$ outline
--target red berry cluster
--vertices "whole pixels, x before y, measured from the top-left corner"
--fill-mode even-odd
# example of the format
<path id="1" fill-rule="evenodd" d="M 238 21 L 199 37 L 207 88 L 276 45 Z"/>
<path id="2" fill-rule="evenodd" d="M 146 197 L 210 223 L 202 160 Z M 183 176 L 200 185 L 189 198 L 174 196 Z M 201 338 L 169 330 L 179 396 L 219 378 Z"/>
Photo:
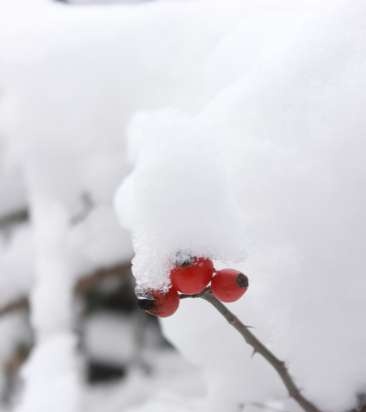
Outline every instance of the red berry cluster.
<path id="1" fill-rule="evenodd" d="M 216 271 L 211 260 L 207 258 L 199 257 L 190 257 L 176 263 L 170 272 L 171 286 L 168 292 L 152 291 L 146 295 L 138 299 L 139 306 L 150 314 L 161 317 L 167 317 L 173 314 L 178 309 L 180 298 L 180 294 L 189 295 L 198 295 L 204 291 L 210 283 L 210 290 L 216 298 L 224 302 L 234 302 L 244 295 L 248 287 L 248 279 L 246 275 L 234 269 L 224 269 Z"/>

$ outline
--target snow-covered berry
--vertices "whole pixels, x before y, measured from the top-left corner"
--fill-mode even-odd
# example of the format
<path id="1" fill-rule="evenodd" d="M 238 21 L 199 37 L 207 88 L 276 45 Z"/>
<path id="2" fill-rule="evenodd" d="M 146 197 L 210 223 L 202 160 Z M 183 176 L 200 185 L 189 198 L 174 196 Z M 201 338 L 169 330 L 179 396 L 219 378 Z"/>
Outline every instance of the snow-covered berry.
<path id="1" fill-rule="evenodd" d="M 201 257 L 189 257 L 182 261 L 178 262 L 174 268 L 170 272 L 171 281 L 174 288 L 185 294 L 196 294 L 202 292 L 203 290 L 210 282 L 214 272 L 214 267 L 212 262 L 210 259 Z"/>

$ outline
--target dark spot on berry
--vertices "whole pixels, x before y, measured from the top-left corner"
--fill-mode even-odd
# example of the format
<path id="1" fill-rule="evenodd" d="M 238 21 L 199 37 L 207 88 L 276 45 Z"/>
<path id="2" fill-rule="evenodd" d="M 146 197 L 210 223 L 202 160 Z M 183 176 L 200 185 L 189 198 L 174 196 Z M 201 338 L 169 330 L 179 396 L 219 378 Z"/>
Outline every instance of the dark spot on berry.
<path id="1" fill-rule="evenodd" d="M 239 273 L 237 276 L 236 281 L 239 287 L 242 288 L 248 288 L 249 284 L 249 282 L 247 276 L 242 273 Z"/>
<path id="2" fill-rule="evenodd" d="M 139 306 L 142 310 L 148 311 L 153 309 L 155 303 L 153 299 L 143 298 L 141 298 L 137 300 L 138 307 Z"/>

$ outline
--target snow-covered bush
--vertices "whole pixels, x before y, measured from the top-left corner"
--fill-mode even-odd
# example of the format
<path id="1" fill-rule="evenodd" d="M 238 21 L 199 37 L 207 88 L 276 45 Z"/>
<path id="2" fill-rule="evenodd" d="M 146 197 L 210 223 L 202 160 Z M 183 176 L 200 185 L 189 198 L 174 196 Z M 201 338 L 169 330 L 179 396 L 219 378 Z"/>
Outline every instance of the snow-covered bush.
<path id="1" fill-rule="evenodd" d="M 134 404 L 138 411 L 191 410 L 224 411 L 253 410 L 272 401 L 274 407 L 297 410 L 274 371 L 240 339 L 205 301 L 183 300 L 176 315 L 162 322 L 164 333 L 186 359 L 199 369 L 190 367 L 175 355 L 169 359 L 154 349 L 148 354 L 158 371 L 151 379 L 136 372 L 127 380 L 131 386 L 117 388 L 108 405 L 97 403 L 81 381 L 79 361 L 76 352 L 74 285 L 84 274 L 130 260 L 134 250 L 133 270 L 140 288 L 163 288 L 169 285 L 168 269 L 177 250 L 186 250 L 213 258 L 218 268 L 234 263 L 249 276 L 251 286 L 245 298 L 231 307 L 280 358 L 286 360 L 297 383 L 321 410 L 343 412 L 356 406 L 357 396 L 366 391 L 365 362 L 366 336 L 362 326 L 365 307 L 364 253 L 365 217 L 364 121 L 366 52 L 363 22 L 366 8 L 362 1 L 309 1 L 157 1 L 139 5 L 69 6 L 44 0 L 4 0 L 0 7 L 0 216 L 29 207 L 32 224 L 20 224 L 0 248 L 0 306 L 31 292 L 31 321 L 37 343 L 23 371 L 25 389 L 18 406 L 18 411 L 40 412 L 58 409 L 71 412 L 87 407 L 113 412 Z M 128 320 L 123 330 L 129 336 L 119 354 L 132 355 Z M 117 215 L 130 234 L 120 229 L 113 207 L 114 193 L 122 180 L 115 202 Z M 107 336 L 107 320 L 99 330 Z M 10 334 L 9 342 L 20 338 Z"/>

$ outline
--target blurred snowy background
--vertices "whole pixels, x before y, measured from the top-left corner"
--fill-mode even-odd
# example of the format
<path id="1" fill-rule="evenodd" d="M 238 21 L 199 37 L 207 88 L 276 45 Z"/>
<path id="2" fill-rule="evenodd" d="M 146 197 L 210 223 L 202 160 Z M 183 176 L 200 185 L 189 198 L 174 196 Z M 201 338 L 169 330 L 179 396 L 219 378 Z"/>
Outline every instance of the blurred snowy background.
<path id="1" fill-rule="evenodd" d="M 0 0 L 0 411 L 33 412 L 123 411 L 180 412 L 298 411 L 276 376 L 260 358 L 256 357 L 204 302 L 184 302 L 177 314 L 161 323 L 136 309 L 130 260 L 136 251 L 135 266 L 146 274 L 143 281 L 155 286 L 164 283 L 162 259 L 185 242 L 214 257 L 219 265 L 247 256 L 240 265 L 250 276 L 251 288 L 246 299 L 232 306 L 245 322 L 255 326 L 257 334 L 288 364 L 296 380 L 310 399 L 326 412 L 358 412 L 366 402 L 366 282 L 365 278 L 366 196 L 366 116 L 366 4 L 360 0 L 294 0 L 206 1 Z M 130 171 L 130 176 L 117 198 L 117 214 L 113 207 L 116 190 Z M 130 232 L 120 227 L 117 216 Z"/>

